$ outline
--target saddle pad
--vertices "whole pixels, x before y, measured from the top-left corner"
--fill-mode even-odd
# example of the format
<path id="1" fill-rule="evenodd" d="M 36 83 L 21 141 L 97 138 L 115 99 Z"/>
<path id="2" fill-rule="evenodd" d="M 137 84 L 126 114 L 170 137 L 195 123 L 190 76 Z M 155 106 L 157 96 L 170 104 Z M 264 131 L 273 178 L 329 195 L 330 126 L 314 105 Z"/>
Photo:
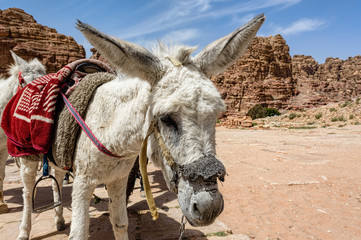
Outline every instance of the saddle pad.
<path id="1" fill-rule="evenodd" d="M 8 137 L 7 144 L 9 154 L 16 157 L 30 155 L 47 153 L 52 143 L 54 127 L 54 121 L 56 105 L 60 88 L 66 86 L 69 75 L 74 76 L 73 82 L 76 83 L 66 89 L 69 95 L 74 89 L 75 85 L 79 84 L 80 81 L 83 76 L 80 72 L 74 71 L 78 65 L 86 63 L 98 64 L 107 71 L 114 73 L 110 68 L 103 63 L 96 60 L 82 59 L 73 62 L 65 66 L 56 73 L 49 74 L 41 77 L 33 81 L 21 90 L 10 100 L 5 109 L 2 117 L 1 126 Z"/>
<path id="2" fill-rule="evenodd" d="M 62 83 L 71 72 L 72 70 L 70 67 L 66 66 L 59 71 L 59 72 L 43 76 L 33 81 L 17 93 L 15 95 L 8 103 L 3 113 L 1 126 L 8 137 L 7 144 L 9 154 L 16 157 L 33 154 L 46 153 L 50 147 L 54 124 L 55 106 L 56 100 Z"/>
<path id="3" fill-rule="evenodd" d="M 76 141 L 80 132 L 80 127 L 68 109 L 64 105 L 63 101 L 59 101 L 58 111 L 56 118 L 56 124 L 52 148 L 52 152 L 56 165 L 61 168 L 66 170 L 71 168 L 73 164 L 74 153 L 76 145 Z M 81 81 L 68 98 L 72 105 L 80 115 L 83 118 L 87 109 L 89 101 L 97 87 L 114 79 L 116 75 L 105 72 L 99 72 L 97 73 L 89 74 Z"/>

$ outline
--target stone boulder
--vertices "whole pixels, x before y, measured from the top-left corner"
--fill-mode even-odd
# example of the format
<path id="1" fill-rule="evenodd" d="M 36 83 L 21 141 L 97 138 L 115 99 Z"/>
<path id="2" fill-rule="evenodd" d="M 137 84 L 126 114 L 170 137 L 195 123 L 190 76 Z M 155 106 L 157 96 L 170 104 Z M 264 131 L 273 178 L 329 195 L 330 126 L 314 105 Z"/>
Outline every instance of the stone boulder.
<path id="1" fill-rule="evenodd" d="M 17 8 L 10 8 L 5 10 L 0 10 L 0 74 L 7 74 L 8 65 L 13 62 L 9 50 L 13 50 L 19 56 L 26 60 L 37 58 L 46 66 L 48 72 L 55 72 L 68 63 L 80 59 L 85 58 L 85 49 L 80 45 L 71 37 L 58 33 L 55 29 L 39 24 L 33 17 L 22 10 Z"/>

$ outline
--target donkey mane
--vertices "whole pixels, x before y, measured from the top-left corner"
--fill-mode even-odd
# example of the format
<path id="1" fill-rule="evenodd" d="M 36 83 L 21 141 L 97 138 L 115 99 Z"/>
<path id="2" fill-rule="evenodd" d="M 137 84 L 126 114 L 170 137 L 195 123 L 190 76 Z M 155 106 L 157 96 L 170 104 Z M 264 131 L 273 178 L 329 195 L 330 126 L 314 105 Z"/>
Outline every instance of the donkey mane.
<path id="1" fill-rule="evenodd" d="M 45 67 L 38 59 L 34 59 L 28 62 L 29 66 L 31 66 L 31 70 L 35 72 L 46 72 L 46 68 Z M 11 76 L 17 76 L 17 75 L 20 71 L 24 71 L 23 66 L 18 65 L 20 64 L 12 63 L 14 64 L 10 64 L 8 68 L 8 74 Z M 26 69 L 25 70 L 26 72 Z"/>
<path id="2" fill-rule="evenodd" d="M 192 47 L 180 44 L 167 44 L 161 41 L 158 41 L 158 44 L 153 45 L 152 48 L 152 52 L 157 56 L 161 58 L 171 57 L 177 60 L 184 65 L 192 65 L 193 63 L 193 59 L 191 55 L 194 51 L 196 51 L 197 47 Z"/>

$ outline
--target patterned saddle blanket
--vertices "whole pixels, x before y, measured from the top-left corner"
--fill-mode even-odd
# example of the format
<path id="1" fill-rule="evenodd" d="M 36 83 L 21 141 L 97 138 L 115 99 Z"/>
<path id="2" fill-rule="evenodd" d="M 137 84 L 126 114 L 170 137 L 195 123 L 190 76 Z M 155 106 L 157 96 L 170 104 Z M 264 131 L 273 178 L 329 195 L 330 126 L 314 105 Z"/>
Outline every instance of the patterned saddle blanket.
<path id="1" fill-rule="evenodd" d="M 68 97 L 71 93 L 87 73 L 83 68 L 89 63 L 99 67 L 99 71 L 108 72 L 114 74 L 113 70 L 101 61 L 90 59 L 81 59 L 73 62 L 65 66 L 56 73 L 52 73 L 41 77 L 30 83 L 16 94 L 8 103 L 3 113 L 1 125 L 8 138 L 7 143 L 9 154 L 15 157 L 47 153 L 51 147 L 54 129 L 54 121 L 56 110 L 58 95 L 61 90 Z"/>

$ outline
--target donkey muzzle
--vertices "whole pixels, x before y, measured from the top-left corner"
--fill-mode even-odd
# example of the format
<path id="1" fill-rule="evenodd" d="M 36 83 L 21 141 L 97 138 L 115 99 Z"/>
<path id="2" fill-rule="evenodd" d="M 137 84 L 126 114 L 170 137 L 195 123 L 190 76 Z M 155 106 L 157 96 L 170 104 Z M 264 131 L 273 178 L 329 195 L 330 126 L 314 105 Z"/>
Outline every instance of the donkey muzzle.
<path id="1" fill-rule="evenodd" d="M 207 154 L 197 160 L 192 162 L 193 163 L 186 164 L 180 167 L 180 172 L 184 180 L 194 181 L 198 178 L 200 177 L 204 179 L 205 181 L 214 180 L 218 179 L 223 182 L 226 172 L 226 170 L 223 164 L 212 154 Z"/>

